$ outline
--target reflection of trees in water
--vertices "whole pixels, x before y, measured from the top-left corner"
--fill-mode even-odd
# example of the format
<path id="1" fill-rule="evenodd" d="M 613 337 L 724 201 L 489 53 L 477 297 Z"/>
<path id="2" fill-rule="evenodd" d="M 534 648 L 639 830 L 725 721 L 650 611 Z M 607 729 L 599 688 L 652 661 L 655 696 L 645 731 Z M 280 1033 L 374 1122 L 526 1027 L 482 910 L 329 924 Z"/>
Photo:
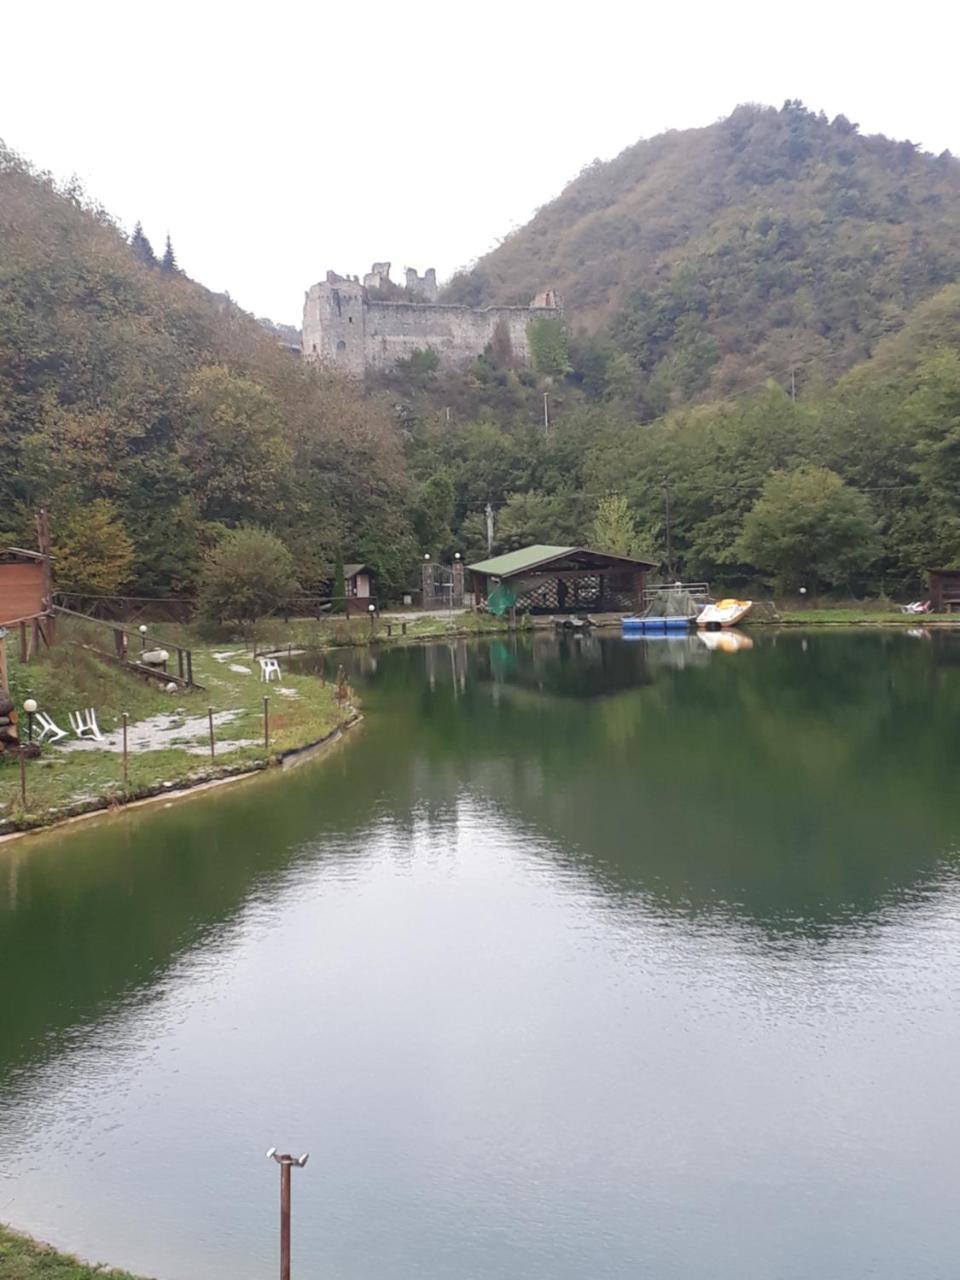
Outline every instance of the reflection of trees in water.
<path id="1" fill-rule="evenodd" d="M 658 656 L 683 651 L 590 638 L 515 636 L 492 643 L 453 642 L 356 656 L 367 666 L 369 722 L 341 752 L 312 767 L 166 809 L 129 814 L 57 837 L 12 844 L 0 852 L 0 1080 L 16 1066 L 57 1052 L 70 1028 L 94 1021 L 122 1001 L 149 993 L 173 960 L 229 928 L 252 898 L 272 896 L 279 881 L 312 860 L 363 858 L 365 833 L 386 827 L 402 857 L 418 823 L 448 833 L 459 798 L 466 791 L 552 844 L 556 854 L 617 905 L 651 899 L 679 919 L 720 910 L 781 936 L 857 929 L 886 905 L 952 871 L 960 827 L 953 786 L 960 752 L 960 673 L 941 661 L 943 651 L 903 636 L 811 636 L 804 651 L 797 634 L 762 639 L 748 655 L 713 655 L 681 667 Z"/>
<path id="2" fill-rule="evenodd" d="M 960 748 L 960 676 L 931 662 L 931 651 L 899 634 L 797 635 L 764 636 L 751 653 L 711 655 L 684 668 L 652 660 L 658 651 L 599 640 L 599 656 L 583 649 L 581 679 L 569 678 L 564 659 L 574 641 L 560 637 L 532 646 L 521 637 L 498 656 L 493 644 L 470 647 L 470 681 L 454 700 L 446 683 L 437 683 L 422 716 L 422 749 L 447 787 L 463 784 L 550 838 L 560 852 L 574 849 L 578 867 L 615 895 L 651 894 L 681 913 L 722 907 L 769 929 L 807 933 L 854 925 L 954 864 L 950 852 L 960 839 L 960 813 L 950 799 Z M 421 655 L 396 653 L 379 687 L 397 712 L 423 687 L 414 672 Z M 597 671 L 612 677 L 604 698 L 597 695 Z"/>

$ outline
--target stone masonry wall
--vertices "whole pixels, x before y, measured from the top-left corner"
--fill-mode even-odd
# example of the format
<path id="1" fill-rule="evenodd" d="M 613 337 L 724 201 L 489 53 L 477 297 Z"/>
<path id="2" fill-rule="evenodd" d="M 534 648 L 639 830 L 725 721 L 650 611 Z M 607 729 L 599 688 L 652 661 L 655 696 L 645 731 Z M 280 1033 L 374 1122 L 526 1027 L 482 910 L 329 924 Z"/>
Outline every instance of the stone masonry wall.
<path id="1" fill-rule="evenodd" d="M 562 319 L 561 305 L 554 295 L 541 295 L 536 302 L 550 300 L 552 306 L 474 308 L 433 303 L 371 302 L 361 284 L 329 274 L 327 281 L 313 285 L 305 296 L 302 347 L 305 360 L 333 364 L 352 376 L 363 377 L 367 370 L 383 371 L 417 351 L 429 348 L 437 352 L 441 368 L 454 369 L 469 364 L 490 345 L 501 322 L 509 336 L 514 358 L 520 366 L 532 363 L 527 328 L 533 318 Z"/>
<path id="2" fill-rule="evenodd" d="M 527 329 L 530 319 L 537 314 L 556 317 L 555 311 L 513 307 L 477 309 L 461 306 L 400 303 L 368 303 L 365 314 L 365 347 L 367 368 L 379 371 L 389 369 L 399 360 L 408 357 L 418 350 L 432 349 L 438 354 L 441 368 L 450 369 L 469 364 L 490 345 L 499 322 L 503 321 L 509 335 L 515 360 L 523 366 L 531 363 Z"/>

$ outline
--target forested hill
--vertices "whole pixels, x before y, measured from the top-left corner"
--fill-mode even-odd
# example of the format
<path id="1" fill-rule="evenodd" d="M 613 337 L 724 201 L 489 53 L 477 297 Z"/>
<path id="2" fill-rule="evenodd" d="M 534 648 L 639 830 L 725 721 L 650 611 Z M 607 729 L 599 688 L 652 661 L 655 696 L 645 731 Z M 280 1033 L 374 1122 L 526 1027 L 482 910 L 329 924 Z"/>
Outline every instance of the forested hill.
<path id="1" fill-rule="evenodd" d="M 879 340 L 898 329 L 915 305 L 960 276 L 960 164 L 948 153 L 932 157 L 910 142 L 863 136 L 842 116 L 831 121 L 791 101 L 781 109 L 741 105 L 730 117 L 705 128 L 671 132 L 637 143 L 610 162 L 590 164 L 557 198 L 447 288 L 448 301 L 525 303 L 539 288 L 554 286 L 565 296 L 570 323 L 611 337 L 598 345 L 604 359 L 619 355 L 616 377 L 622 385 L 626 359 L 647 417 L 690 398 L 711 398 L 757 386 L 770 376 L 785 384 L 795 368 L 807 380 L 816 372 L 829 380 L 871 355 Z"/>
<path id="2" fill-rule="evenodd" d="M 0 540 L 32 545 L 32 513 L 40 503 L 49 506 L 58 562 L 61 586 L 155 594 L 192 588 L 203 552 L 225 527 L 254 522 L 279 535 L 295 555 L 302 587 L 309 588 L 331 571 L 337 548 L 350 558 L 375 562 L 388 580 L 416 558 L 409 525 L 403 455 L 391 415 L 351 386 L 302 367 L 254 318 L 157 261 L 143 239 L 129 243 L 106 214 L 73 188 L 61 188 L 0 145 Z M 63 582 L 68 572 L 87 581 Z"/>

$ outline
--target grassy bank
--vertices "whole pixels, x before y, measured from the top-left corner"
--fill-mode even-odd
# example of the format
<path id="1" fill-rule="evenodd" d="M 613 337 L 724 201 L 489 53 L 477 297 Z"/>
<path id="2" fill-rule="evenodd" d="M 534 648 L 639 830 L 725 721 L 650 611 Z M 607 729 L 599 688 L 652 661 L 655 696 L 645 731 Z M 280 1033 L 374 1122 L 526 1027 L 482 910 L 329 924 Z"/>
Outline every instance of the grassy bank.
<path id="1" fill-rule="evenodd" d="M 787 609 L 779 613 L 779 623 L 789 625 L 897 625 L 916 627 L 932 624 L 945 624 L 960 625 L 960 614 L 939 614 L 907 615 L 897 611 L 865 605 L 857 607 L 835 607 Z"/>
<path id="2" fill-rule="evenodd" d="M 68 712 L 93 705 L 103 735 L 111 735 L 117 748 L 123 712 L 129 713 L 129 774 L 124 782 L 121 751 L 96 744 L 77 750 L 73 733 L 59 744 L 44 746 L 42 758 L 26 761 L 27 805 L 21 803 L 18 761 L 7 758 L 0 766 L 0 831 L 38 826 L 107 803 L 117 803 L 271 764 L 283 753 L 327 737 L 352 713 L 348 705 L 339 707 L 335 685 L 320 676 L 283 674 L 281 683 L 261 684 L 256 663 L 238 646 L 212 647 L 194 650 L 194 676 L 204 689 L 170 693 L 100 662 L 94 655 L 63 641 L 41 659 L 22 666 L 11 654 L 10 689 L 19 707 L 31 695 L 61 728 L 69 730 Z M 210 756 L 208 711 L 212 706 L 215 720 L 215 757 Z M 269 747 L 264 742 L 263 695 L 269 698 Z M 25 716 L 20 731 L 26 738 Z"/>
<path id="3" fill-rule="evenodd" d="M 137 1280 L 128 1273 L 85 1264 L 68 1255 L 62 1254 L 38 1242 L 0 1226 L 0 1280 L 103 1280 L 104 1275 L 116 1280 Z"/>
<path id="4" fill-rule="evenodd" d="M 271 618 L 258 623 L 252 634 L 244 637 L 243 644 L 255 643 L 259 653 L 288 648 L 330 649 L 363 646 L 403 639 L 427 639 L 448 636 L 477 636 L 507 630 L 509 625 L 507 619 L 469 611 L 457 614 L 435 614 L 426 616 L 375 618 L 372 625 L 368 617 L 345 618 L 325 615 L 320 618 Z M 159 638 L 207 646 L 211 645 L 211 636 L 195 623 L 186 628 L 163 624 L 151 626 L 151 634 Z M 225 629 L 217 639 L 227 645 L 240 642 L 234 633 Z M 190 639 L 184 640 L 185 631 Z"/>

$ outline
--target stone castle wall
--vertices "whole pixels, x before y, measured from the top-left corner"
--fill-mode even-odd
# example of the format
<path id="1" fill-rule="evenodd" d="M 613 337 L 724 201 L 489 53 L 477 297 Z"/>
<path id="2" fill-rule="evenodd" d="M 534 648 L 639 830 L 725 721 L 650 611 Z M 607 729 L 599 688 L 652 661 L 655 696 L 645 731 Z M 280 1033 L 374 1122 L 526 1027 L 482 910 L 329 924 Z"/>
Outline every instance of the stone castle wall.
<path id="1" fill-rule="evenodd" d="M 362 284 L 328 273 L 328 279 L 311 287 L 305 298 L 302 342 L 304 359 L 335 365 L 351 376 L 363 377 L 367 371 L 384 371 L 419 350 L 435 350 L 442 369 L 456 369 L 473 362 L 504 330 L 509 337 L 514 360 L 521 366 L 532 363 L 527 327 L 533 318 L 561 319 L 561 304 L 555 294 L 539 295 L 535 306 L 478 308 L 434 303 L 370 301 Z"/>

